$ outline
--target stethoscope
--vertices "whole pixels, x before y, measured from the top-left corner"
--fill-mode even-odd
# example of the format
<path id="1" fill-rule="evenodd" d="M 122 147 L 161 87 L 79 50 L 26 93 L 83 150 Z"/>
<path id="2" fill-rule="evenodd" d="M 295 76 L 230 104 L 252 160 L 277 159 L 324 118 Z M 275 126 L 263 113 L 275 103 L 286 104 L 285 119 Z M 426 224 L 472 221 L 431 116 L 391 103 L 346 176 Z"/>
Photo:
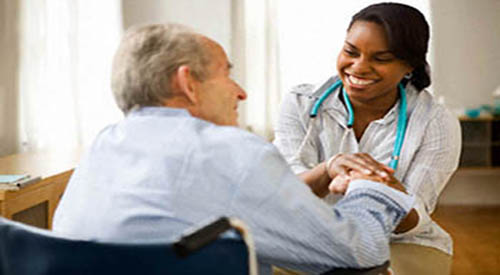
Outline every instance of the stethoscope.
<path id="1" fill-rule="evenodd" d="M 322 104 L 330 94 L 332 94 L 336 89 L 341 88 L 344 101 L 347 107 L 348 113 L 347 130 L 351 131 L 354 123 L 354 112 L 349 98 L 341 80 L 338 80 L 325 91 L 315 102 L 309 114 L 311 119 L 309 125 L 306 135 L 297 153 L 299 156 L 302 151 L 307 141 L 310 137 L 312 133 L 312 126 Z M 407 104 L 406 91 L 401 82 L 398 86 L 400 96 L 399 115 L 396 133 L 396 139 L 391 159 L 389 166 L 395 170 L 397 168 L 407 126 Z M 343 139 L 345 139 L 345 135 Z"/>

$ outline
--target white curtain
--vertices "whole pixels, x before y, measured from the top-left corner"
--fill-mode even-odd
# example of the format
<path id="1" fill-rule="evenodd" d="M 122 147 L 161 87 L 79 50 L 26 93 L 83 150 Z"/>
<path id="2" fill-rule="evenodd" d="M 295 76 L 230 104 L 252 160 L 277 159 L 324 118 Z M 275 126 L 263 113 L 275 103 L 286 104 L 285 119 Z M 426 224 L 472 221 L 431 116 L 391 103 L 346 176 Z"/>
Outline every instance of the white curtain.
<path id="1" fill-rule="evenodd" d="M 19 75 L 20 107 L 19 105 L 21 151 L 65 150 L 88 145 L 99 130 L 106 125 L 119 119 L 121 115 L 114 103 L 110 89 L 110 72 L 112 56 L 118 44 L 122 31 L 121 0 L 73 0 L 69 1 L 53 0 L 21 0 L 20 11 L 20 68 Z"/>
<path id="2" fill-rule="evenodd" d="M 249 94 L 247 100 L 240 105 L 240 123 L 243 127 L 268 139 L 273 139 L 273 125 L 278 115 L 277 108 L 281 100 L 280 85 L 280 75 L 278 21 L 277 0 L 238 0 L 233 2 L 233 21 L 232 58 L 235 64 L 235 77 Z"/>
<path id="3" fill-rule="evenodd" d="M 317 83 L 336 73 L 336 58 L 343 44 L 348 24 L 355 13 L 368 5 L 380 2 L 375 0 L 362 0 L 336 1 L 314 0 L 305 1 L 299 0 L 235 0 L 233 4 L 232 57 L 235 64 L 235 77 L 247 91 L 249 97 L 240 109 L 241 116 L 240 124 L 244 127 L 269 139 L 273 137 L 273 126 L 276 122 L 281 99 L 293 86 L 304 83 Z M 429 0 L 407 0 L 395 2 L 406 3 L 419 9 L 430 23 Z"/>

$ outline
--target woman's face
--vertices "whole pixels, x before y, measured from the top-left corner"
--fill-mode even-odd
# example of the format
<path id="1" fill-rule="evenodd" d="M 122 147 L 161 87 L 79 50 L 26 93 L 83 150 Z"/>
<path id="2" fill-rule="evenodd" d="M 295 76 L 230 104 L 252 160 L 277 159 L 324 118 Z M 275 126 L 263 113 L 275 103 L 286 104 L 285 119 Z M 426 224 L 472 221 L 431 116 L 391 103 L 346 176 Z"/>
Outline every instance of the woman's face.
<path id="1" fill-rule="evenodd" d="M 412 72 L 412 68 L 405 62 L 397 58 L 389 51 L 389 47 L 385 32 L 382 26 L 372 22 L 362 21 L 356 21 L 351 27 L 347 34 L 344 45 L 337 59 L 337 70 L 351 101 L 368 104 L 372 104 L 381 103 L 385 100 L 395 100 L 397 93 L 397 86 L 406 73 Z"/>

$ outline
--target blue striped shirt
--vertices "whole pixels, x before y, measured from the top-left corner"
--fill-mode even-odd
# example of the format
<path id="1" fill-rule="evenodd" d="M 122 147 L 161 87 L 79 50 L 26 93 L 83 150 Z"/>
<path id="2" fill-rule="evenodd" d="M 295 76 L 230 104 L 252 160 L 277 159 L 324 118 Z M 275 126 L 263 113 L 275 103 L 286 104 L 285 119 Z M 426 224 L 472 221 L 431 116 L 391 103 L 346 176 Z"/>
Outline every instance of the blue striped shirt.
<path id="1" fill-rule="evenodd" d="M 346 197 L 334 206 L 329 206 L 313 194 L 305 184 L 296 177 L 275 147 L 259 137 L 234 127 L 221 127 L 193 117 L 185 110 L 160 107 L 147 107 L 132 112 L 120 123 L 108 127 L 100 133 L 74 173 L 62 198 L 54 217 L 53 230 L 63 236 L 74 238 L 123 242 L 172 241 L 186 230 L 209 219 L 220 216 L 237 217 L 247 223 L 253 236 L 262 273 L 267 273 L 271 264 L 313 273 L 317 273 L 336 267 L 360 267 L 380 264 L 389 258 L 388 240 L 393 229 L 412 207 L 412 201 L 407 195 L 377 183 L 356 180 L 351 186 Z"/>

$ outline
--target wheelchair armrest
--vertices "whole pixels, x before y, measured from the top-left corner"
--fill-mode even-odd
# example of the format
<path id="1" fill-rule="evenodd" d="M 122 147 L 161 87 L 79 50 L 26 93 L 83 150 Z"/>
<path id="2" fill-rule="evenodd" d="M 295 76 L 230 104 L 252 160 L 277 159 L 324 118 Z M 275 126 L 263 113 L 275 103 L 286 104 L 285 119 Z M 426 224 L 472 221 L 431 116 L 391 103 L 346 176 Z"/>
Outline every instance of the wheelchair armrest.
<path id="1" fill-rule="evenodd" d="M 390 265 L 389 261 L 386 261 L 386 262 L 379 266 L 364 269 L 346 268 L 335 269 L 333 270 L 322 274 L 324 275 L 374 275 L 387 274 L 387 271 Z"/>
<path id="2" fill-rule="evenodd" d="M 226 217 L 221 217 L 213 222 L 199 229 L 198 229 L 191 233 L 181 237 L 181 239 L 173 244 L 174 252 L 180 257 L 187 257 L 187 256 L 215 240 L 219 237 L 219 235 L 232 228 L 230 222 L 230 220 Z"/>

